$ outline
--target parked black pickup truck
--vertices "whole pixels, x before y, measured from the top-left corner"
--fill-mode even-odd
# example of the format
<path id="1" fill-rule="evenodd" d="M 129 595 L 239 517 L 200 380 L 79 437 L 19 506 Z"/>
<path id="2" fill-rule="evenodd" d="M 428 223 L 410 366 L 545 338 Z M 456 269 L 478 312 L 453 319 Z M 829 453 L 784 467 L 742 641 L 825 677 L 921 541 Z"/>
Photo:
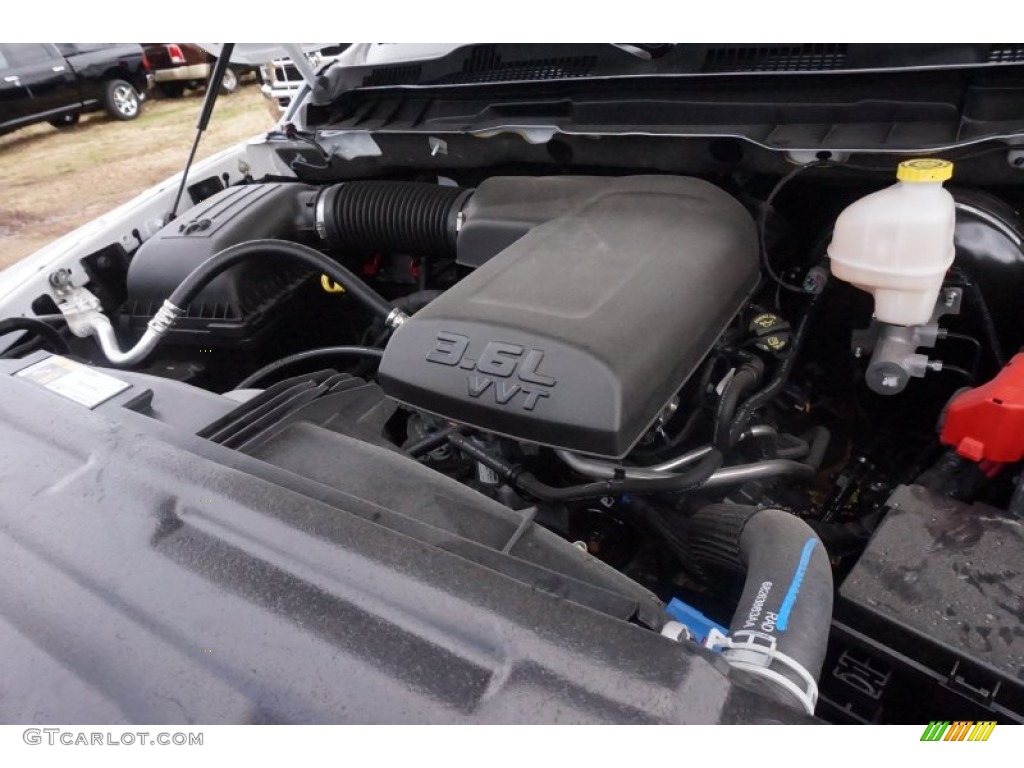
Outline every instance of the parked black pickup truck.
<path id="1" fill-rule="evenodd" d="M 82 112 L 104 109 L 116 120 L 130 120 L 137 117 L 150 84 L 149 68 L 142 49 L 138 44 L 70 43 L 51 44 L 47 43 L 13 44 L 0 42 L 0 134 L 46 120 L 56 127 L 74 126 Z"/>

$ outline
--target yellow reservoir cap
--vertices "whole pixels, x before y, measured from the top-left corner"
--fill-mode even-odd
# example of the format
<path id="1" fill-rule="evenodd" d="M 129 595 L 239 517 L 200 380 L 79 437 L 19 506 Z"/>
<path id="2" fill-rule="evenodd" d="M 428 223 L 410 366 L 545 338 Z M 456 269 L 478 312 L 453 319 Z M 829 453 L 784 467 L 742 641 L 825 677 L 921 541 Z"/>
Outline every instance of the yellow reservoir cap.
<path id="1" fill-rule="evenodd" d="M 954 165 L 951 161 L 929 158 L 920 158 L 903 161 L 899 164 L 897 170 L 897 180 L 907 182 L 943 182 L 952 178 Z"/>

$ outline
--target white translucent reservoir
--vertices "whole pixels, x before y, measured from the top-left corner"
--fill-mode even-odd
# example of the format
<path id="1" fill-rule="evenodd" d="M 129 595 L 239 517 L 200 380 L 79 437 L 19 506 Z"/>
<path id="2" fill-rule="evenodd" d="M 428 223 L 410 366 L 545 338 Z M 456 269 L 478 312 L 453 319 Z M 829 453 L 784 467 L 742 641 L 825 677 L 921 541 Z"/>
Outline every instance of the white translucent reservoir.
<path id="1" fill-rule="evenodd" d="M 953 163 L 938 159 L 914 159 L 900 163 L 897 173 L 898 183 L 862 198 L 847 207 L 836 220 L 832 240 L 828 248 L 832 274 L 874 296 L 876 320 L 895 325 L 909 326 L 929 323 L 946 273 L 954 259 L 955 207 L 953 197 L 942 186 L 952 175 Z"/>

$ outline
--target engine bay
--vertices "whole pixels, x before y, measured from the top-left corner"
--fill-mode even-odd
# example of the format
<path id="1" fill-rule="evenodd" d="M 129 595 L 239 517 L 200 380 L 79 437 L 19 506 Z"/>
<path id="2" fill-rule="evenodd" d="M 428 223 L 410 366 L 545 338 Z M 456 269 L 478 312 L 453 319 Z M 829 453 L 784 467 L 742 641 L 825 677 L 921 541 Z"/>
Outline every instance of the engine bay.
<path id="1" fill-rule="evenodd" d="M 317 183 L 275 179 L 220 185 L 129 253 L 113 247 L 86 285 L 55 271 L 39 318 L 10 318 L 0 328 L 25 333 L 0 359 L 6 397 L 62 398 L 116 425 L 225 457 L 236 453 L 252 473 L 259 462 L 374 509 L 364 518 L 645 635 L 643 641 L 615 640 L 618 655 L 673 643 L 707 661 L 728 684 L 785 707 L 784 721 L 813 715 L 832 722 L 915 723 L 936 719 L 1024 721 L 1024 424 L 1024 358 L 1010 353 L 1024 344 L 1017 308 L 1024 288 L 1024 229 L 1011 188 L 959 187 L 951 163 L 928 158 L 878 167 L 848 169 L 824 155 L 781 176 L 743 172 L 704 177 L 677 175 L 520 174 L 358 179 Z M 729 688 L 733 722 L 761 721 L 770 706 L 743 704 Z M 683 719 L 703 719 L 697 705 Z"/>

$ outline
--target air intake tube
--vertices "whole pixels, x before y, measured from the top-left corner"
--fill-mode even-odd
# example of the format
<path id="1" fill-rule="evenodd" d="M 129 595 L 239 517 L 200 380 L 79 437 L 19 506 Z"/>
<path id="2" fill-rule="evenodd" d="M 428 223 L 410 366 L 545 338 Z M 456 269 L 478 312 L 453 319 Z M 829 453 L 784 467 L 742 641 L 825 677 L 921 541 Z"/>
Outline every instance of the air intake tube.
<path id="1" fill-rule="evenodd" d="M 817 700 L 817 682 L 823 665 L 831 621 L 833 594 L 832 572 L 827 554 L 819 538 L 805 522 L 782 510 L 725 504 L 706 506 L 689 519 L 689 542 L 694 556 L 704 564 L 747 573 L 742 595 L 732 620 L 729 637 L 709 637 L 708 647 L 721 649 L 724 657 L 733 667 L 752 676 L 772 697 L 812 714 Z"/>
<path id="2" fill-rule="evenodd" d="M 412 254 L 454 256 L 463 207 L 474 190 L 419 182 L 366 180 L 343 183 L 328 187 L 319 193 L 313 206 L 315 230 L 324 243 L 334 248 Z"/>

